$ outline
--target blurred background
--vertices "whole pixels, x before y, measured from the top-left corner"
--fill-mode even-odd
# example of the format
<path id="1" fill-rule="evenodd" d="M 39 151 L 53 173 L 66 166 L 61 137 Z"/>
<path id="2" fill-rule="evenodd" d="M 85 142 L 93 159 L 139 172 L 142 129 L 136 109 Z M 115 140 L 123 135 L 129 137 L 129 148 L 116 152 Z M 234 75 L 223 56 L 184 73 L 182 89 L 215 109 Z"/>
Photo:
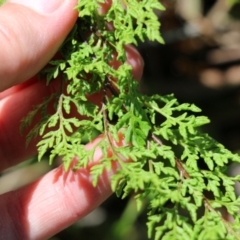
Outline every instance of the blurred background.
<path id="1" fill-rule="evenodd" d="M 194 103 L 203 110 L 203 115 L 208 116 L 212 121 L 203 130 L 207 132 L 214 138 L 223 144 L 229 149 L 235 152 L 240 152 L 240 1 L 234 0 L 161 0 L 167 11 L 162 12 L 156 12 L 161 23 L 161 32 L 165 42 L 164 46 L 151 42 L 139 43 L 138 48 L 145 61 L 145 69 L 142 84 L 142 91 L 147 94 L 157 93 L 162 95 L 174 93 L 180 102 Z M 51 240 L 79 239 L 98 240 L 147 240 L 146 217 L 146 211 L 137 212 L 133 197 L 123 200 L 113 196 L 100 207 L 83 219 L 67 229 L 54 236 Z M 31 159 L 21 165 L 3 172 L 0 178 L 0 193 L 15 189 L 32 181 L 50 170 L 47 160 L 37 164 L 35 159 Z M 238 169 L 234 165 L 234 170 Z"/>

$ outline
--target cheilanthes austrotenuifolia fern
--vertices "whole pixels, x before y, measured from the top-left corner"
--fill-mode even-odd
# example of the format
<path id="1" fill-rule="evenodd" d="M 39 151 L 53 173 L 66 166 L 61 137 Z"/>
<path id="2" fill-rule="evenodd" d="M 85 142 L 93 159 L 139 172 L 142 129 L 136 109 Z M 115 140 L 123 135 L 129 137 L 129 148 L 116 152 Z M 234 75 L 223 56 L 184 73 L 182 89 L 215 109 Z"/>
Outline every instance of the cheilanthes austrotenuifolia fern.
<path id="1" fill-rule="evenodd" d="M 207 117 L 199 116 L 200 109 L 192 104 L 180 104 L 173 95 L 161 96 L 157 95 L 147 96 L 140 93 L 137 81 L 133 80 L 131 68 L 127 63 L 124 45 L 129 44 L 134 44 L 147 39 L 164 43 L 159 31 L 160 25 L 155 10 L 161 11 L 165 9 L 158 0 L 108 0 L 109 8 L 105 13 L 99 13 L 99 7 L 105 0 L 80 0 L 76 8 L 79 13 L 79 19 L 59 51 L 61 57 L 57 60 L 53 60 L 43 71 L 47 79 L 47 84 L 56 78 L 61 78 L 62 86 L 59 92 L 46 99 L 32 110 L 22 121 L 21 131 L 30 125 L 37 113 L 42 115 L 41 121 L 37 123 L 27 136 L 27 144 L 33 138 L 39 135 L 42 137 L 38 144 L 39 160 L 48 152 L 51 165 L 56 156 L 61 156 L 65 169 L 69 170 L 71 161 L 76 155 L 79 159 L 73 170 L 87 166 L 94 153 L 95 149 L 87 150 L 84 146 L 85 141 L 91 141 L 96 134 L 104 134 L 102 139 L 97 146 L 102 149 L 103 157 L 99 164 L 92 166 L 91 171 L 94 186 L 105 168 L 110 169 L 112 161 L 117 161 L 122 168 L 112 178 L 112 189 L 120 196 L 125 197 L 134 192 L 137 205 L 141 209 L 141 203 L 147 200 L 148 206 L 147 226 L 149 238 L 167 240 L 221 240 L 239 239 L 240 220 L 239 213 L 240 198 L 236 197 L 234 190 L 235 181 L 239 181 L 240 176 L 230 177 L 225 174 L 227 165 L 231 162 L 240 162 L 239 156 L 232 153 L 210 137 L 199 130 L 201 126 L 209 122 Z M 102 92 L 103 99 L 99 105 L 88 100 L 87 96 L 98 92 Z M 117 70 L 109 64 L 115 53 L 122 64 Z M 118 141 L 120 133 L 124 138 L 127 146 L 116 147 L 113 141 Z M 87 117 L 83 120 L 70 116 L 71 108 L 76 108 L 79 115 Z M 235 219 L 231 223 L 223 218 L 221 209 L 225 210 Z M 49 104 L 55 101 L 55 112 L 50 114 L 47 109 Z M 207 167 L 203 169 L 199 169 L 199 161 L 204 161 Z M 161 116 L 162 122 L 156 123 L 157 116 Z M 133 161 L 129 162 L 122 161 L 123 157 Z M 110 31 L 107 22 L 113 27 Z M 113 155 L 107 154 L 110 148 Z"/>

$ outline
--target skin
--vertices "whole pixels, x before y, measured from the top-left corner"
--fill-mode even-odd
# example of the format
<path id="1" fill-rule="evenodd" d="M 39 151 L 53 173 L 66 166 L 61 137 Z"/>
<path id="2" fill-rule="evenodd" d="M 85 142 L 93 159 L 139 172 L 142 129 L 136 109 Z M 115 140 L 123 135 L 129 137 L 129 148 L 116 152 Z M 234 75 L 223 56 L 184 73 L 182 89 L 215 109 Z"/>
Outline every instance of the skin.
<path id="1" fill-rule="evenodd" d="M 0 50 L 1 54 L 0 75 L 0 172 L 36 154 L 36 142 L 32 142 L 28 148 L 25 147 L 25 136 L 21 136 L 19 132 L 20 120 L 31 110 L 33 106 L 41 102 L 43 98 L 49 96 L 54 92 L 58 90 L 59 82 L 55 80 L 48 88 L 43 81 L 39 82 L 34 75 L 51 59 L 73 26 L 77 18 L 77 14 L 73 9 L 77 2 L 76 0 L 51 0 L 51 5 L 43 0 L 18 0 L 6 2 L 0 9 Z M 111 194 L 109 179 L 116 169 L 115 165 L 111 172 L 104 172 L 96 188 L 92 186 L 88 169 L 81 169 L 76 172 L 64 172 L 62 165 L 29 185 L 15 191 L 0 195 L 0 239 L 18 239 L 28 240 L 47 239 L 86 215 L 108 198 Z M 136 73 L 136 78 L 140 79 L 143 65 L 140 57 L 136 52 L 136 60 L 137 64 L 133 64 L 133 69 Z M 92 161 L 96 164 L 101 158 L 101 151 L 97 150 Z M 100 140 L 101 135 L 86 147 L 91 148 Z M 122 139 L 117 145 L 125 144 Z M 37 3 L 42 3 L 44 7 Z"/>

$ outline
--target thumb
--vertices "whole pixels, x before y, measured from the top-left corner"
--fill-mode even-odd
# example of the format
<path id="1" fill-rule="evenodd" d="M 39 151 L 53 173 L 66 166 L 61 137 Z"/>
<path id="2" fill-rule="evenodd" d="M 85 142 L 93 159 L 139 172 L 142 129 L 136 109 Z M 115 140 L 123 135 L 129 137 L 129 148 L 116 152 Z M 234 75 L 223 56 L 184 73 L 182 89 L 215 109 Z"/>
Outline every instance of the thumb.
<path id="1" fill-rule="evenodd" d="M 77 5 L 77 0 L 10 0 L 0 7 L 0 50 L 1 54 L 0 75 L 0 92 L 12 86 L 20 83 L 36 74 L 53 56 L 75 23 L 77 16 L 77 12 L 72 9 Z"/>

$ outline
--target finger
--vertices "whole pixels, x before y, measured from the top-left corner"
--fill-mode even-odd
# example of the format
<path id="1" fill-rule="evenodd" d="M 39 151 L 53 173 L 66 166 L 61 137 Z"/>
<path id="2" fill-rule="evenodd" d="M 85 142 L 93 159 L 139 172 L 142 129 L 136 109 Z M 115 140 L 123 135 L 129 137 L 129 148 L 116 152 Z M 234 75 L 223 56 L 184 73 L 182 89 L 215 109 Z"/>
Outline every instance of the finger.
<path id="1" fill-rule="evenodd" d="M 65 172 L 61 166 L 41 178 L 37 181 L 22 189 L 7 193 L 0 197 L 0 210 L 1 214 L 0 223 L 0 236 L 4 239 L 31 239 L 35 240 L 40 239 L 47 239 L 58 232 L 72 224 L 86 215 L 103 202 L 111 193 L 109 177 L 116 171 L 116 166 L 113 166 L 112 172 L 104 172 L 100 178 L 97 187 L 92 187 L 91 178 L 89 174 L 89 169 L 81 169 L 76 172 L 71 171 Z M 100 160 L 102 156 L 101 150 L 97 149 L 94 155 L 94 161 L 96 162 Z M 86 147 L 92 148 L 102 139 L 99 137 L 92 143 Z M 124 145 L 123 140 L 117 145 Z"/>
<path id="2" fill-rule="evenodd" d="M 59 91 L 60 83 L 59 81 L 53 81 L 48 87 L 44 81 L 40 81 L 39 82 L 37 78 L 33 78 L 32 83 L 30 86 L 21 89 L 20 86 L 14 87 L 9 89 L 5 95 L 4 91 L 1 95 L 0 93 L 0 97 L 4 95 L 6 96 L 0 100 L 0 171 L 1 171 L 31 157 L 36 154 L 36 140 L 31 142 L 28 148 L 26 148 L 26 134 L 21 136 L 20 131 L 20 125 L 22 118 L 28 114 L 33 108 L 35 106 L 42 102 L 45 97 L 48 97 L 55 93 Z"/>
<path id="3" fill-rule="evenodd" d="M 77 5 L 77 0 L 33 0 L 10 0 L 7 3 L 0 7 L 0 42 L 1 60 L 5 60 L 0 63 L 0 92 L 12 86 L 20 83 L 33 76 L 51 59 L 73 26 L 77 18 L 77 12 L 72 9 Z"/>
<path id="4" fill-rule="evenodd" d="M 143 73 L 143 70 L 144 62 L 141 56 L 137 50 L 133 45 L 125 45 L 124 48 L 126 52 L 127 62 L 132 67 L 132 71 L 133 79 L 140 81 Z M 122 64 L 122 62 L 118 61 L 116 55 L 114 55 L 112 60 L 108 63 L 115 69 L 118 69 Z"/>
<path id="5" fill-rule="evenodd" d="M 29 158 L 37 153 L 36 144 L 38 139 L 32 141 L 26 149 L 26 135 L 20 135 L 20 123 L 23 117 L 25 117 L 32 109 L 35 106 L 42 102 L 44 98 L 48 97 L 52 94 L 58 92 L 60 88 L 60 81 L 54 81 L 47 87 L 44 81 L 38 81 L 37 77 L 34 77 L 24 84 L 11 88 L 1 93 L 0 94 L 0 164 L 0 171 L 1 171 Z M 132 47 L 127 50 L 128 62 L 133 66 L 133 73 L 138 80 L 140 80 L 143 69 L 143 62 L 138 52 Z M 102 94 L 96 94 L 92 96 L 88 99 L 97 104 L 102 101 Z"/>

